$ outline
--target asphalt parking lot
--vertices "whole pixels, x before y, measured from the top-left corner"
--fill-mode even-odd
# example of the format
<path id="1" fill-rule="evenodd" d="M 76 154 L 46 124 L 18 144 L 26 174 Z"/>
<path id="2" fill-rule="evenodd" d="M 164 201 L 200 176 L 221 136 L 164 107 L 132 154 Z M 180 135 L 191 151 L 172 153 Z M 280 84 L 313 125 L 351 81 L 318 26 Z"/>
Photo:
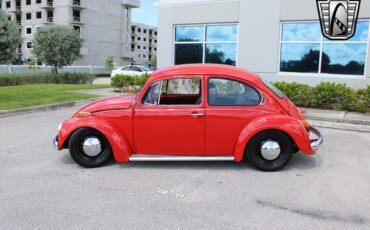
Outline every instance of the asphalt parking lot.
<path id="1" fill-rule="evenodd" d="M 248 165 L 229 162 L 172 163 L 156 162 L 118 164 L 113 162 L 104 167 L 95 169 L 84 169 L 74 163 L 66 150 L 57 153 L 53 148 L 51 140 L 56 134 L 58 123 L 68 118 L 79 107 L 73 107 L 55 111 L 34 113 L 0 119 L 0 229 L 188 229 L 369 229 L 370 223 L 370 133 L 354 132 L 330 129 L 321 129 L 326 139 L 317 156 L 311 157 L 300 154 L 295 155 L 289 165 L 282 171 L 271 173 L 260 172 Z"/>

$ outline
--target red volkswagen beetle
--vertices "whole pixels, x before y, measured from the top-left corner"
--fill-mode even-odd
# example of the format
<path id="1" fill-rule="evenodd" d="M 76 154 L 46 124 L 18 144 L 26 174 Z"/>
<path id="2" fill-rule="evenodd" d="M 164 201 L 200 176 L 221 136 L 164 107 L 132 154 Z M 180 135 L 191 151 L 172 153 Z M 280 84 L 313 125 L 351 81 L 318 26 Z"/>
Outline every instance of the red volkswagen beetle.
<path id="1" fill-rule="evenodd" d="M 204 64 L 194 64 L 177 66 L 154 72 L 139 95 L 131 95 L 119 96 L 96 101 L 83 107 L 70 119 L 61 124 L 54 144 L 58 150 L 69 148 L 72 158 L 80 165 L 86 167 L 96 167 L 104 165 L 112 154 L 117 162 L 140 161 L 232 161 L 239 162 L 247 160 L 260 170 L 273 171 L 283 168 L 289 161 L 293 153 L 300 151 L 309 155 L 314 155 L 323 138 L 319 131 L 310 126 L 296 106 L 278 90 L 255 74 L 231 66 Z M 314 133 L 315 139 L 310 140 L 310 133 Z"/>

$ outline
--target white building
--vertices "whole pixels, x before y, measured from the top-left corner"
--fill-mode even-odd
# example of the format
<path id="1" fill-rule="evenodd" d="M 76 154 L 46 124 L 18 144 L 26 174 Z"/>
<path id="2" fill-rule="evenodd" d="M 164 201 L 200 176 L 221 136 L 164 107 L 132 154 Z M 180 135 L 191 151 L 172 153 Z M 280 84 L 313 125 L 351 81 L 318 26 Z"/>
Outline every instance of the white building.
<path id="1" fill-rule="evenodd" d="M 74 65 L 95 65 L 104 66 L 107 56 L 114 56 L 115 62 L 119 65 L 129 64 L 131 56 L 131 43 L 130 39 L 131 25 L 131 9 L 136 8 L 140 6 L 140 0 L 35 0 L 0 0 L 0 8 L 8 14 L 10 19 L 18 22 L 22 34 L 23 42 L 17 50 L 19 57 L 25 60 L 31 57 L 32 43 L 33 38 L 38 29 L 46 25 L 52 24 L 65 25 L 69 26 L 80 32 L 81 36 L 84 40 L 83 48 L 81 50 L 82 57 L 75 62 Z"/>
<path id="2" fill-rule="evenodd" d="M 132 23 L 131 28 L 131 46 L 132 58 L 131 60 L 133 64 L 144 64 L 148 63 L 157 56 L 157 28 L 149 25 L 137 23 Z"/>
<path id="3" fill-rule="evenodd" d="M 238 66 L 260 74 L 264 78 L 275 81 L 295 81 L 313 85 L 323 81 L 332 81 L 340 83 L 345 83 L 356 88 L 361 88 L 370 83 L 369 37 L 370 1 L 361 1 L 361 5 L 356 35 L 348 41 L 334 42 L 324 39 L 321 32 L 318 12 L 315 0 L 159 0 L 159 8 L 158 67 L 165 67 L 185 63 L 224 63 Z"/>

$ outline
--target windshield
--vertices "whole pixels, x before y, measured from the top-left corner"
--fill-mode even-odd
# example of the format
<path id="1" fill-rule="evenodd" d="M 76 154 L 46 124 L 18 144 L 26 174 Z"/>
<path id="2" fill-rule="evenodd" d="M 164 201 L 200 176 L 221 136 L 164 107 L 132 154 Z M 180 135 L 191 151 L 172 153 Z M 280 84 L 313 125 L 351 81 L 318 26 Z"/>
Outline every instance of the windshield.
<path id="1" fill-rule="evenodd" d="M 278 97 L 283 98 L 285 97 L 284 93 L 281 91 L 268 81 L 266 80 L 262 80 L 265 85 L 270 88 L 270 90 L 274 92 Z"/>
<path id="2" fill-rule="evenodd" d="M 150 72 L 154 71 L 153 70 L 152 68 L 147 65 L 143 65 L 141 66 L 145 71 Z"/>

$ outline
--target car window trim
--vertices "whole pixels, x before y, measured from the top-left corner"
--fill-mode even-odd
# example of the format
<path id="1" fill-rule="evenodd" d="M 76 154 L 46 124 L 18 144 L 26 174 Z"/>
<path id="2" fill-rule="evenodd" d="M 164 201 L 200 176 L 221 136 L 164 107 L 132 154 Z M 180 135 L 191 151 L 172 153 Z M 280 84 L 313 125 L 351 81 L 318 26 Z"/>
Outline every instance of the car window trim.
<path id="1" fill-rule="evenodd" d="M 177 107 L 175 106 L 184 107 L 199 107 L 201 108 L 204 101 L 204 99 L 202 87 L 203 81 L 202 76 L 204 75 L 183 75 L 185 76 L 171 77 L 170 76 L 162 79 L 158 79 L 157 81 L 152 82 L 148 88 L 143 96 L 140 101 L 140 105 L 147 107 L 149 107 L 154 108 L 159 106 L 163 108 L 164 107 L 168 106 Z M 153 105 L 145 104 L 144 101 L 150 89 L 154 84 L 158 84 L 159 82 L 161 85 L 160 92 L 161 94 L 163 81 L 167 81 L 173 79 L 191 79 L 193 78 L 198 78 L 200 81 L 200 92 L 201 100 L 200 104 L 192 105 L 186 105 L 188 104 L 180 105 L 159 105 L 161 104 Z"/>
<path id="2" fill-rule="evenodd" d="M 239 106 L 246 107 L 252 107 L 257 106 L 263 104 L 264 101 L 262 99 L 264 98 L 262 93 L 254 87 L 253 87 L 249 84 L 244 82 L 244 81 L 228 77 L 229 76 L 223 76 L 211 75 L 206 76 L 208 77 L 206 87 L 207 101 L 207 105 L 211 107 L 241 107 Z M 209 87 L 208 89 L 209 81 L 212 79 L 222 79 L 226 80 L 233 81 L 249 86 L 251 88 L 256 91 L 259 97 L 259 102 L 253 105 L 211 105 L 209 102 Z"/>

